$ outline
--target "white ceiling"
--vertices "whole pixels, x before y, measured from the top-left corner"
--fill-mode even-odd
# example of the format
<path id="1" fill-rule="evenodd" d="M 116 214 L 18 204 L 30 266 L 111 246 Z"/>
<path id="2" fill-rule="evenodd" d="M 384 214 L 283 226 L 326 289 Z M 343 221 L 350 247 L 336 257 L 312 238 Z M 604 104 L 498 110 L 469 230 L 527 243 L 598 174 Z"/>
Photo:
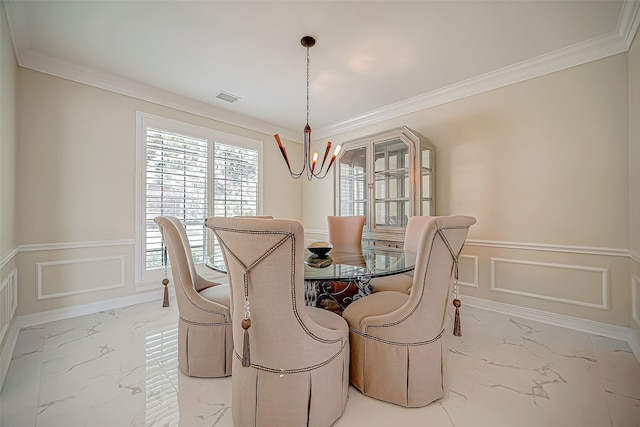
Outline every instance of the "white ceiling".
<path id="1" fill-rule="evenodd" d="M 306 120 L 306 52 L 298 40 L 306 34 L 315 36 L 318 44 L 310 50 L 311 61 L 310 122 L 316 138 L 356 127 L 626 51 L 639 24 L 639 1 L 536 0 L 532 1 L 166 1 L 143 0 L 133 1 L 10 1 L 4 0 L 18 64 L 29 68 L 182 109 L 268 133 L 279 132 L 287 137 L 299 139 Z M 241 98 L 232 105 L 215 97 L 221 90 Z"/>

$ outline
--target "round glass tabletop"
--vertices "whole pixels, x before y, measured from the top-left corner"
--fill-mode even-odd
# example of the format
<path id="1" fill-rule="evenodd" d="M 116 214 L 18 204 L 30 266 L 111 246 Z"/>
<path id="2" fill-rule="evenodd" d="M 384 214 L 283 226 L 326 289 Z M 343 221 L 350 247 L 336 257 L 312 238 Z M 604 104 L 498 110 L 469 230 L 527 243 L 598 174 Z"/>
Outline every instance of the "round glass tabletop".
<path id="1" fill-rule="evenodd" d="M 378 277 L 402 273 L 413 270 L 415 266 L 416 254 L 413 252 L 384 247 L 367 247 L 362 249 L 362 253 L 350 253 L 331 250 L 326 257 L 315 257 L 307 250 L 308 257 L 305 261 L 305 271 L 304 276 L 305 280 L 343 280 Z M 226 268 L 222 254 L 208 256 L 206 266 L 218 272 L 226 273 Z"/>

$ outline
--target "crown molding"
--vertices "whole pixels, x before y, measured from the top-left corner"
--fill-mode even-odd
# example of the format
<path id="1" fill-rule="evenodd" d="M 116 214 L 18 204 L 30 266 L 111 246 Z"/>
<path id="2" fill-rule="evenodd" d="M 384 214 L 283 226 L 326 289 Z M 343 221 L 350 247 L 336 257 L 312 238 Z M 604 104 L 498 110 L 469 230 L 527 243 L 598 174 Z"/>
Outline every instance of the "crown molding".
<path id="1" fill-rule="evenodd" d="M 624 0 L 616 31 L 609 34 L 580 43 L 516 64 L 399 102 L 322 128 L 314 129 L 314 139 L 323 138 L 415 112 L 474 95 L 583 64 L 627 51 L 631 45 L 640 23 L 640 0 Z M 78 66 L 31 51 L 22 8 L 13 3 L 2 0 L 5 7 L 17 62 L 20 66 L 95 87 L 175 109 L 269 135 L 279 132 L 283 138 L 292 141 L 299 140 L 299 132 L 283 129 L 277 126 L 145 84 L 124 79 L 93 69 Z"/>
<path id="2" fill-rule="evenodd" d="M 210 119 L 269 135 L 278 133 L 287 140 L 296 141 L 300 138 L 297 132 L 280 128 L 275 125 L 245 116 L 184 96 L 143 83 L 130 80 L 119 77 L 93 69 L 81 66 L 27 49 L 16 54 L 18 64 L 22 67 L 90 86 L 127 96 L 189 113 Z M 13 46 L 24 46 L 23 42 L 16 42 Z"/>
<path id="3" fill-rule="evenodd" d="M 640 0 L 625 0 L 620 13 L 617 30 L 614 32 L 509 66 L 439 89 L 363 114 L 327 127 L 315 129 L 317 138 L 327 137 L 426 109 L 509 85 L 601 59 L 627 51 L 631 45 L 640 23 Z"/>
<path id="4" fill-rule="evenodd" d="M 576 44 L 538 57 L 509 66 L 439 89 L 375 110 L 328 127 L 317 129 L 316 133 L 318 137 L 325 137 L 353 130 L 368 125 L 416 112 L 506 86 L 552 73 L 624 52 L 628 49 L 626 40 L 622 38 L 618 32 L 614 32 L 607 35 Z"/>
<path id="5" fill-rule="evenodd" d="M 620 15 L 618 25 L 618 32 L 620 35 L 626 42 L 627 50 L 629 49 L 637 32 L 640 21 L 640 1 L 636 0 L 625 0 Z"/>

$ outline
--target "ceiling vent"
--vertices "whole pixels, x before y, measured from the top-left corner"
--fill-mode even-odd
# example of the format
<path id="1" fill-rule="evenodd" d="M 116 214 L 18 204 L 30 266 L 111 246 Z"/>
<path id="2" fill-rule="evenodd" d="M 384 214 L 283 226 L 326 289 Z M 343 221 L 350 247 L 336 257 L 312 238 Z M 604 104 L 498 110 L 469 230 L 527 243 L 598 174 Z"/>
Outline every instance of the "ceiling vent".
<path id="1" fill-rule="evenodd" d="M 230 103 L 234 103 L 240 99 L 240 97 L 221 91 L 216 95 L 216 98 L 223 100 Z"/>

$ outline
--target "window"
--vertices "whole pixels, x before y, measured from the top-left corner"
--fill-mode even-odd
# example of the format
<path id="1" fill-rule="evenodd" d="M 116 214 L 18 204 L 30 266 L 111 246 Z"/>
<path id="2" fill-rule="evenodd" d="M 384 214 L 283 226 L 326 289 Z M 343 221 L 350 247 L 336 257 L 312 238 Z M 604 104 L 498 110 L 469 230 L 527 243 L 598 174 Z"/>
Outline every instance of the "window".
<path id="1" fill-rule="evenodd" d="M 262 147 L 260 142 L 138 112 L 137 120 L 138 162 L 138 173 L 137 194 L 138 198 L 136 267 L 139 273 L 137 277 L 140 284 L 152 283 L 164 274 L 164 268 L 169 262 L 160 231 L 154 221 L 155 216 L 166 215 L 176 217 L 185 225 L 195 263 L 202 263 L 205 257 L 213 251 L 214 247 L 203 221 L 208 216 L 258 215 L 261 211 L 261 181 L 260 176 Z"/>

